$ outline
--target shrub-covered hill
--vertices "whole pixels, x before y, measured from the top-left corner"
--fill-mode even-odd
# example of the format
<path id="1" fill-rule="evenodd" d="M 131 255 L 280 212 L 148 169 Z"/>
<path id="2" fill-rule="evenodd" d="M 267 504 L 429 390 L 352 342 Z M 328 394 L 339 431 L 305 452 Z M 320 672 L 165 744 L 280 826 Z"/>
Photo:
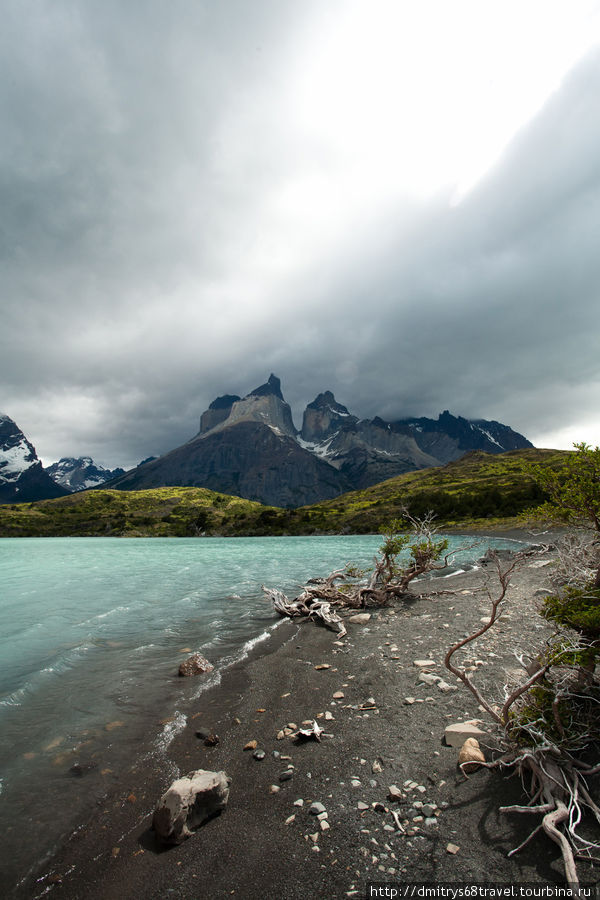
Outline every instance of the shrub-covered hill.
<path id="1" fill-rule="evenodd" d="M 423 516 L 430 510 L 434 512 L 437 524 L 453 527 L 476 526 L 512 518 L 544 501 L 547 497 L 527 472 L 527 466 L 534 464 L 559 469 L 570 451 L 544 450 L 531 448 L 494 455 L 479 451 L 470 452 L 460 459 L 443 466 L 416 471 L 380 483 L 364 490 L 349 493 L 298 511 L 307 514 L 313 529 L 329 528 L 359 533 L 377 531 L 380 525 L 400 516 L 403 505 L 416 517 Z"/>
<path id="2" fill-rule="evenodd" d="M 52 500 L 0 506 L 0 536 L 89 536 L 93 535 L 162 536 L 301 534 L 346 532 L 373 533 L 399 515 L 403 504 L 417 517 L 433 509 L 439 524 L 454 528 L 504 522 L 546 498 L 525 470 L 526 464 L 534 463 L 555 468 L 561 466 L 568 451 L 525 449 L 494 455 L 475 451 L 448 465 L 405 474 L 360 491 L 348 493 L 331 500 L 293 510 L 264 506 L 259 503 L 199 488 L 170 487 L 128 492 L 99 489 L 69 495 Z"/>
<path id="3" fill-rule="evenodd" d="M 59 498 L 59 502 L 45 501 L 0 506 L 0 536 L 172 536 L 187 537 L 205 534 L 247 534 L 260 532 L 260 517 L 267 509 L 258 503 L 200 488 L 169 487 L 128 492 L 104 489 L 89 490 Z"/>

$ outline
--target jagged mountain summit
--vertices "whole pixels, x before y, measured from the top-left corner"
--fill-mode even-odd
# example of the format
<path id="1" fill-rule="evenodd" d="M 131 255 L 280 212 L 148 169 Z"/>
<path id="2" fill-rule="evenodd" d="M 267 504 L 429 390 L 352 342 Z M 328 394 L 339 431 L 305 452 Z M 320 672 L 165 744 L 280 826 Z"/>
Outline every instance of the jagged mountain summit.
<path id="1" fill-rule="evenodd" d="M 271 374 L 268 380 L 243 398 L 230 394 L 218 397 L 201 416 L 199 433 L 184 445 L 111 481 L 109 486 L 125 490 L 177 485 L 204 487 L 277 506 L 296 507 L 332 498 L 346 491 L 365 487 L 406 472 L 447 463 L 474 449 L 494 453 L 533 446 L 526 438 L 501 423 L 482 420 L 472 421 L 443 412 L 437 420 L 421 418 L 387 422 L 380 418 L 359 420 L 328 391 L 320 394 L 305 409 L 301 432 L 295 428 L 290 408 L 282 395 L 280 379 Z"/>
<path id="2" fill-rule="evenodd" d="M 290 407 L 284 400 L 281 390 L 280 379 L 271 374 L 267 382 L 252 391 L 243 399 L 233 395 L 225 395 L 210 403 L 209 410 L 202 414 L 200 425 L 200 435 L 214 433 L 242 422 L 255 422 L 266 425 L 284 435 L 296 438 L 297 430 L 294 426 Z"/>
<path id="3" fill-rule="evenodd" d="M 0 413 L 0 503 L 27 502 L 36 500 L 53 498 L 65 495 L 68 491 L 56 484 L 43 468 L 33 445 L 9 416 Z"/>
<path id="4" fill-rule="evenodd" d="M 74 458 L 70 457 L 63 457 L 58 462 L 48 466 L 46 470 L 55 482 L 70 492 L 74 492 L 101 486 L 108 481 L 125 473 L 124 468 L 118 468 L 111 470 L 97 464 L 89 457 Z"/>
<path id="5" fill-rule="evenodd" d="M 110 482 L 111 487 L 126 490 L 163 486 L 199 486 L 277 506 L 294 507 L 310 503 L 322 498 L 333 498 L 348 488 L 336 468 L 300 446 L 289 406 L 283 398 L 279 379 L 272 374 L 267 382 L 240 399 L 231 394 L 218 398 L 201 417 L 200 431 L 193 439 L 156 460 L 141 466 Z"/>

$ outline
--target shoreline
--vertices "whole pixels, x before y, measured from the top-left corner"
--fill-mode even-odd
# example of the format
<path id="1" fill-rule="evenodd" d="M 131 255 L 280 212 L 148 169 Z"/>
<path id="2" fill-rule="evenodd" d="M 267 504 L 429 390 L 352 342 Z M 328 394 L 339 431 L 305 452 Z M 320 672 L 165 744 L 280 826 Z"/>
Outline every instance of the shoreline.
<path id="1" fill-rule="evenodd" d="M 373 611 L 367 626 L 354 625 L 340 647 L 334 633 L 307 622 L 283 621 L 268 640 L 253 647 L 247 657 L 223 672 L 219 683 L 188 703 L 186 724 L 166 751 L 172 770 L 223 769 L 233 778 L 228 808 L 181 845 L 159 852 L 149 827 L 155 804 L 176 775 L 141 759 L 115 794 L 103 798 L 93 819 L 75 831 L 38 876 L 17 890 L 14 897 L 114 898 L 163 897 L 172 891 L 179 898 L 240 896 L 247 897 L 363 896 L 368 881 L 392 884 L 404 881 L 477 881 L 563 883 L 562 870 L 553 844 L 538 836 L 514 858 L 505 855 L 528 835 L 530 820 L 498 814 L 498 806 L 521 799 L 519 782 L 484 769 L 465 780 L 456 775 L 456 749 L 442 745 L 445 724 L 483 716 L 465 687 L 443 694 L 434 686 L 419 685 L 413 659 L 432 655 L 439 674 L 454 682 L 442 665 L 443 651 L 482 616 L 484 571 L 477 569 L 445 579 L 418 583 L 424 596 L 390 609 Z M 529 600 L 548 581 L 543 567 L 521 569 L 514 577 L 506 623 L 486 642 L 495 649 L 480 648 L 486 678 L 497 681 L 507 667 L 515 668 L 513 630 L 518 637 L 543 627 Z M 416 796 L 438 806 L 437 824 L 419 825 L 412 836 L 398 833 L 391 814 L 372 807 L 373 802 L 398 811 L 401 819 Z M 287 723 L 317 718 L 329 736 L 300 745 L 276 736 Z M 329 829 L 323 831 L 306 809 L 315 800 L 327 808 Z M 200 727 L 218 733 L 219 743 L 209 749 L 195 736 Z M 273 751 L 291 757 L 295 770 L 291 781 L 278 780 L 288 762 L 274 758 Z M 388 786 L 396 783 L 406 796 L 398 805 L 387 800 Z M 532 537 L 525 531 L 488 534 L 532 543 Z M 254 739 L 267 755 L 259 762 L 243 746 Z M 455 856 L 445 850 L 452 843 L 461 847 Z M 424 791 L 403 787 L 406 781 L 420 785 Z M 501 650 L 502 637 L 511 645 Z M 336 690 L 346 696 L 334 700 Z"/>

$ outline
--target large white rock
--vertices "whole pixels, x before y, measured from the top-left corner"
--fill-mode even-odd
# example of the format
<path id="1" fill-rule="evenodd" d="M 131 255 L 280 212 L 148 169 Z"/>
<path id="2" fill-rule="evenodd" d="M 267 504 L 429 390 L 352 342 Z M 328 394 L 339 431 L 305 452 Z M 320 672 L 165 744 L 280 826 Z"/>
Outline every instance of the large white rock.
<path id="1" fill-rule="evenodd" d="M 228 801 L 231 780 L 224 771 L 216 772 L 201 769 L 192 772 L 174 782 L 161 798 L 154 813 L 152 826 L 159 840 L 168 844 L 178 844 L 191 835 L 194 829 L 198 828 L 205 820 L 218 813 L 225 807 Z"/>
<path id="2" fill-rule="evenodd" d="M 458 747 L 462 747 L 465 741 L 469 738 L 477 738 L 485 737 L 486 733 L 479 727 L 477 721 L 466 721 L 466 722 L 451 724 L 446 727 L 444 733 L 445 741 L 448 746 Z"/>

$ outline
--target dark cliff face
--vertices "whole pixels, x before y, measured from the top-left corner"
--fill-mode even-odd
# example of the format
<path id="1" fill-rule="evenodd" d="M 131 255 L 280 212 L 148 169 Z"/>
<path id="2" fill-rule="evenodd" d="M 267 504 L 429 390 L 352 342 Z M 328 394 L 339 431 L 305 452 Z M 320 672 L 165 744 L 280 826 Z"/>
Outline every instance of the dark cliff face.
<path id="1" fill-rule="evenodd" d="M 332 467 L 299 446 L 293 438 L 275 433 L 271 428 L 258 422 L 243 421 L 204 437 L 200 436 L 157 460 L 140 467 L 111 483 L 111 487 L 127 490 L 164 486 L 197 486 L 254 500 L 270 505 L 285 507 L 295 507 L 333 498 L 349 488 L 343 476 Z"/>
<path id="2" fill-rule="evenodd" d="M 204 434 L 228 418 L 234 403 L 242 399 L 236 395 L 225 395 L 215 399 L 209 406 L 208 410 L 203 413 L 200 420 L 200 428 L 199 433 Z"/>
<path id="3" fill-rule="evenodd" d="M 0 415 L 0 503 L 13 503 L 26 502 L 63 496 L 69 492 L 56 484 L 43 468 L 34 447 L 13 420 L 8 416 Z"/>

